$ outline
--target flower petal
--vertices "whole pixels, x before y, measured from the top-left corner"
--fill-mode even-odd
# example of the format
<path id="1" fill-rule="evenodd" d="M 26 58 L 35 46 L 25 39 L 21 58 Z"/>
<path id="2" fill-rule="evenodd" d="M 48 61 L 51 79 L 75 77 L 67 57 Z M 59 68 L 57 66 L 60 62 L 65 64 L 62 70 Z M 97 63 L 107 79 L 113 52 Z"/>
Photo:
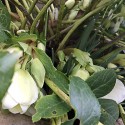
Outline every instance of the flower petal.
<path id="1" fill-rule="evenodd" d="M 114 87 L 110 93 L 103 97 L 101 98 L 110 99 L 111 99 L 117 102 L 118 103 L 120 103 L 125 100 L 125 87 L 123 83 L 118 79 L 116 79 L 116 83 Z"/>
<path id="2" fill-rule="evenodd" d="M 20 114 L 24 114 L 27 110 L 29 107 L 29 105 L 20 105 L 20 106 L 22 110 L 20 113 Z"/>
<path id="3" fill-rule="evenodd" d="M 14 114 L 16 114 L 22 112 L 22 110 L 19 104 L 14 107 L 8 110 Z"/>
<path id="4" fill-rule="evenodd" d="M 37 100 L 38 96 L 38 89 L 35 82 L 31 76 L 27 71 L 20 69 L 16 71 L 13 77 L 12 82 L 8 90 L 8 92 L 14 99 L 15 101 L 16 99 L 16 102 L 20 103 L 18 104 L 28 105 L 35 102 Z"/>
<path id="5" fill-rule="evenodd" d="M 9 109 L 15 107 L 18 103 L 10 96 L 8 92 L 7 92 L 3 99 L 2 100 L 2 108 L 5 109 Z"/>

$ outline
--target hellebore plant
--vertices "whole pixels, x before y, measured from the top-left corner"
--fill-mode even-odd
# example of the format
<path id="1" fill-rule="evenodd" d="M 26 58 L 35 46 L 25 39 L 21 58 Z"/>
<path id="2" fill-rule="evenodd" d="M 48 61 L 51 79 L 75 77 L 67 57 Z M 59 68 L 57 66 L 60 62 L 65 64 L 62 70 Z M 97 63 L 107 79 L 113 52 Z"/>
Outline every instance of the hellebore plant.
<path id="1" fill-rule="evenodd" d="M 34 123 L 44 119 L 48 122 L 44 125 L 71 125 L 75 124 L 80 125 L 114 125 L 119 118 L 122 118 L 125 125 L 124 111 L 125 93 L 124 79 L 125 75 L 125 55 L 123 50 L 125 50 L 124 18 L 125 17 L 124 10 L 125 9 L 123 0 L 101 0 L 97 1 L 89 0 L 40 0 L 42 1 L 34 0 L 5 0 L 4 2 L 0 1 L 0 96 L 1 108 L 9 110 L 11 113 L 15 114 L 19 113 L 31 116 Z"/>

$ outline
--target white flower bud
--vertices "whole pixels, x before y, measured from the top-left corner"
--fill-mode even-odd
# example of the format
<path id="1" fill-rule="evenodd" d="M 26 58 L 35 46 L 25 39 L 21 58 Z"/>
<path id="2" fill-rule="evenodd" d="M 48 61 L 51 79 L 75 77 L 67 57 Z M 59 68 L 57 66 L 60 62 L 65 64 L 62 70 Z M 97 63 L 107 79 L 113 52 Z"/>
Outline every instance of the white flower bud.
<path id="1" fill-rule="evenodd" d="M 114 63 L 109 63 L 107 67 L 110 68 L 117 68 L 117 65 L 113 64 Z"/>
<path id="2" fill-rule="evenodd" d="M 71 10 L 70 14 L 69 15 L 68 20 L 72 20 L 75 19 L 75 18 L 77 15 L 79 11 L 80 10 Z"/>
<path id="3" fill-rule="evenodd" d="M 90 73 L 98 72 L 104 70 L 104 68 L 100 66 L 94 65 L 90 66 L 92 65 L 87 65 L 86 68 L 86 70 Z"/>
<path id="4" fill-rule="evenodd" d="M 17 70 L 14 74 L 11 85 L 9 87 L 2 101 L 2 107 L 3 109 L 7 109 L 11 112 L 15 114 L 18 113 L 22 114 L 25 113 L 30 106 L 32 104 L 37 100 L 38 96 L 38 90 L 37 86 L 35 82 L 31 76 L 27 71 L 20 69 L 18 70 Z"/>
<path id="5" fill-rule="evenodd" d="M 68 9 L 70 9 L 74 6 L 75 2 L 75 0 L 67 0 L 65 3 L 65 4 Z"/>
<path id="6" fill-rule="evenodd" d="M 105 125 L 100 122 L 98 124 L 99 125 Z"/>
<path id="7" fill-rule="evenodd" d="M 87 70 L 80 68 L 82 69 L 77 70 L 74 74 L 71 75 L 76 76 L 77 76 L 84 80 L 87 80 L 90 76 L 89 72 Z"/>
<path id="8" fill-rule="evenodd" d="M 83 10 L 87 8 L 90 4 L 92 1 L 93 0 L 82 0 L 80 1 L 79 2 L 79 6 L 81 10 Z"/>
<path id="9" fill-rule="evenodd" d="M 118 79 L 116 79 L 116 82 L 114 87 L 110 93 L 103 97 L 101 98 L 107 99 L 111 99 L 117 102 L 118 104 L 124 101 L 125 99 L 125 87 L 123 83 Z"/>
<path id="10" fill-rule="evenodd" d="M 45 51 L 45 45 L 44 44 L 40 42 L 39 44 L 38 42 L 37 48 L 42 50 Z"/>

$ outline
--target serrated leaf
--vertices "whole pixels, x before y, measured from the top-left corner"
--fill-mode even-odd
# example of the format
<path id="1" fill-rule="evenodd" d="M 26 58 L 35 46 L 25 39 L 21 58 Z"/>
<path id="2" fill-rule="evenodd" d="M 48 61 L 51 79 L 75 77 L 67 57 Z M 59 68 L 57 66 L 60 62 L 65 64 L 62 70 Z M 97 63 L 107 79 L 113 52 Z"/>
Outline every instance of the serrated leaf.
<path id="1" fill-rule="evenodd" d="M 101 103 L 102 110 L 102 114 L 100 120 L 104 125 L 114 125 L 119 116 L 119 109 L 117 103 L 115 101 L 108 99 L 99 99 L 100 105 Z"/>
<path id="2" fill-rule="evenodd" d="M 36 54 L 41 62 L 45 68 L 46 72 L 46 76 L 56 84 L 60 89 L 66 93 L 68 93 L 69 87 L 69 81 L 67 77 L 61 72 L 56 69 L 53 65 L 51 60 L 49 56 L 47 56 L 45 52 L 41 50 L 37 49 L 35 49 L 36 53 Z"/>
<path id="3" fill-rule="evenodd" d="M 5 52 L 0 52 L 0 101 L 1 101 L 5 94 L 11 82 L 11 80 L 13 76 L 14 72 L 15 64 L 19 57 L 18 53 L 10 53 L 12 54 Z"/>
<path id="4" fill-rule="evenodd" d="M 61 116 L 68 112 L 70 109 L 70 107 L 62 100 L 57 96 L 55 95 L 49 95 L 42 97 L 36 104 L 35 109 L 36 107 L 36 111 L 35 116 L 34 114 L 32 118 L 33 122 L 37 122 L 38 121 L 42 118 L 53 118 Z"/>
<path id="5" fill-rule="evenodd" d="M 97 99 L 90 88 L 89 87 L 86 82 L 81 79 L 77 77 L 71 77 L 70 82 L 70 98 L 71 104 L 74 108 L 76 112 L 76 118 L 80 119 L 81 125 L 96 125 L 99 121 L 101 113 L 100 105 Z"/>
<path id="6" fill-rule="evenodd" d="M 98 98 L 104 96 L 110 92 L 113 88 L 115 85 L 116 79 L 116 75 L 114 71 L 114 70 L 111 69 L 108 69 L 95 73 L 86 80 L 86 81 L 92 90 L 93 92 Z"/>

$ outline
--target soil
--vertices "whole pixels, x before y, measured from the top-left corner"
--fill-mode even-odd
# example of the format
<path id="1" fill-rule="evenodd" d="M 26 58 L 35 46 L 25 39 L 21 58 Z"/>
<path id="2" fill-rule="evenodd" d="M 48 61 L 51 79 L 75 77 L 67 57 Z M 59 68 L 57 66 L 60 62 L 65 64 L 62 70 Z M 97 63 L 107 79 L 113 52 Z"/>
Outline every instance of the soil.
<path id="1" fill-rule="evenodd" d="M 24 115 L 17 114 L 15 115 L 16 114 L 6 113 L 1 113 L 1 110 L 0 112 L 0 125 L 50 125 L 50 121 L 46 120 L 41 120 L 40 122 L 36 123 L 32 123 L 32 121 L 31 117 Z"/>

